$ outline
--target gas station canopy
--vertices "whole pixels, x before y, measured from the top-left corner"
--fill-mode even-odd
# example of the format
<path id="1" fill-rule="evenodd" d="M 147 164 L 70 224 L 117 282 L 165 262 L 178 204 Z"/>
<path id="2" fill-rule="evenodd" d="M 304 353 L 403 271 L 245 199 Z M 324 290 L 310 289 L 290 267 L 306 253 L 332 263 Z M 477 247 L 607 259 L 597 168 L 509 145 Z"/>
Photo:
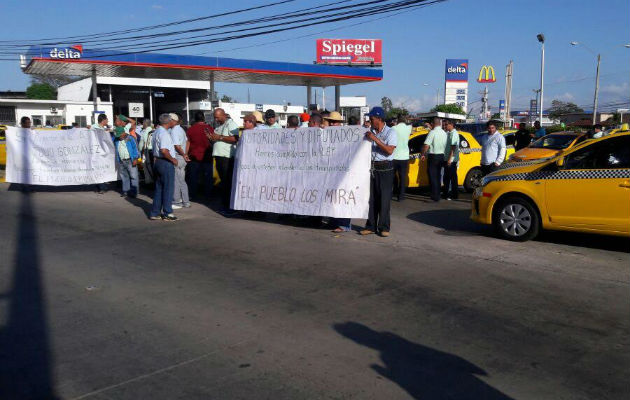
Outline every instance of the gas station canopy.
<path id="1" fill-rule="evenodd" d="M 200 80 L 218 82 L 251 83 L 277 85 L 306 86 L 326 87 L 378 81 L 382 80 L 383 73 L 380 69 L 293 63 L 168 54 L 146 53 L 125 53 L 113 50 L 84 50 L 82 46 L 62 47 L 48 47 L 32 46 L 22 61 L 23 71 L 29 74 L 79 76 L 89 76 L 93 75 L 113 77 Z"/>

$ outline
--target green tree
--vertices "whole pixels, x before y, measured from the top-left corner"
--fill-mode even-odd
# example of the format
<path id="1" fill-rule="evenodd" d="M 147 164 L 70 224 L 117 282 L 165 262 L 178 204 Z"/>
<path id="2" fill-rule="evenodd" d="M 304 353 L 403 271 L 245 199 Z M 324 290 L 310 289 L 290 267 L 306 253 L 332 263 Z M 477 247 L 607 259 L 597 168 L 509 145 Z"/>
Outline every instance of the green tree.
<path id="1" fill-rule="evenodd" d="M 230 103 L 235 103 L 236 101 L 236 99 L 232 98 L 229 96 L 224 94 L 221 98 L 221 102 Z"/>
<path id="2" fill-rule="evenodd" d="M 565 102 L 558 100 L 553 100 L 549 109 L 549 117 L 552 119 L 558 119 L 564 115 L 572 113 L 580 113 L 584 111 L 583 109 L 578 106 L 574 103 L 570 102 Z"/>
<path id="3" fill-rule="evenodd" d="M 382 97 L 381 102 L 381 106 L 386 113 L 388 113 L 392 110 L 393 106 L 392 100 L 388 97 Z"/>
<path id="4" fill-rule="evenodd" d="M 45 83 L 33 83 L 26 89 L 26 94 L 27 98 L 32 99 L 48 100 L 52 100 L 56 99 L 56 91 L 54 87 L 49 84 Z"/>
<path id="5" fill-rule="evenodd" d="M 401 115 L 405 117 L 408 117 L 410 113 L 409 112 L 406 108 L 402 107 L 392 107 L 386 114 L 386 118 L 395 118 Z"/>
<path id="6" fill-rule="evenodd" d="M 454 103 L 452 104 L 444 104 L 438 105 L 432 108 L 430 112 L 442 112 L 447 113 L 464 115 L 466 114 L 460 106 Z"/>

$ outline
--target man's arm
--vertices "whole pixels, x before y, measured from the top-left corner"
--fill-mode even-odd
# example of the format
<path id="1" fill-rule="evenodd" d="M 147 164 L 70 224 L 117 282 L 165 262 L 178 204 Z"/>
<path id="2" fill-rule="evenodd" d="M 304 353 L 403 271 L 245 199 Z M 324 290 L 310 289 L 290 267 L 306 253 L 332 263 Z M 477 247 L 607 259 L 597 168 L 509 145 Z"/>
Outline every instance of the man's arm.
<path id="1" fill-rule="evenodd" d="M 178 165 L 178 163 L 176 159 L 170 155 L 170 151 L 169 150 L 165 148 L 161 148 L 160 151 L 163 157 L 164 158 L 168 160 L 176 166 Z"/>
<path id="2" fill-rule="evenodd" d="M 504 137 L 501 137 L 498 142 L 498 156 L 495 161 L 494 163 L 497 167 L 498 166 L 504 161 L 506 153 L 506 143 Z"/>
<path id="3" fill-rule="evenodd" d="M 456 145 L 451 145 L 451 146 L 448 158 L 447 159 L 447 164 L 449 167 L 452 163 L 454 156 L 456 148 Z"/>
<path id="4" fill-rule="evenodd" d="M 366 134 L 367 138 L 373 142 L 376 143 L 379 148 L 388 155 L 394 154 L 393 153 L 396 147 L 395 145 L 389 145 L 381 141 L 375 134 L 370 131 L 369 130 Z"/>

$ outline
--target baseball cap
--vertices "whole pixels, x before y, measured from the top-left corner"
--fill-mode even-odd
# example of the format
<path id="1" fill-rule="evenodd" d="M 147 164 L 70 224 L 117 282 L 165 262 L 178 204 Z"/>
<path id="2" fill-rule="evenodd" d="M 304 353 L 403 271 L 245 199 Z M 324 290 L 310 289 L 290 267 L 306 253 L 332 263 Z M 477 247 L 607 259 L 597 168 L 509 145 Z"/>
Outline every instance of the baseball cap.
<path id="1" fill-rule="evenodd" d="M 169 113 L 169 115 L 173 121 L 179 121 L 179 118 L 177 114 L 173 113 Z"/>
<path id="2" fill-rule="evenodd" d="M 369 113 L 368 115 L 371 117 L 376 117 L 380 118 L 384 120 L 385 118 L 385 112 L 383 108 L 379 107 L 373 107 Z"/>
<path id="3" fill-rule="evenodd" d="M 272 109 L 267 109 L 265 113 L 265 119 L 271 118 L 275 118 L 276 116 L 275 111 Z"/>
<path id="4" fill-rule="evenodd" d="M 255 111 L 251 114 L 254 115 L 256 119 L 256 122 L 260 123 L 264 123 L 263 116 L 261 112 L 259 111 Z"/>
<path id="5" fill-rule="evenodd" d="M 243 121 L 249 121 L 253 123 L 254 125 L 258 122 L 256 116 L 253 114 L 249 114 L 244 117 L 243 116 Z"/>

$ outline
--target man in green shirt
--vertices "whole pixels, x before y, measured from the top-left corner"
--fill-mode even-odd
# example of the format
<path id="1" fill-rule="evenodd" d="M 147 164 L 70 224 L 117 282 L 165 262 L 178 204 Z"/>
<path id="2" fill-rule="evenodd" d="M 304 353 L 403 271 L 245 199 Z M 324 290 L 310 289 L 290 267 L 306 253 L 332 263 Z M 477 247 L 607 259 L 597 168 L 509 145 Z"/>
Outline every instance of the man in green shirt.
<path id="1" fill-rule="evenodd" d="M 397 145 L 393 154 L 394 158 L 393 163 L 394 171 L 397 178 L 394 187 L 394 194 L 396 195 L 399 202 L 404 200 L 406 189 L 408 185 L 409 146 L 408 145 L 409 137 L 411 133 L 411 126 L 406 124 L 406 119 L 403 115 L 399 115 L 397 118 L 398 123 L 393 128 L 397 135 Z"/>
<path id="2" fill-rule="evenodd" d="M 236 213 L 230 207 L 231 192 L 232 186 L 232 177 L 234 169 L 234 158 L 239 132 L 239 126 L 220 108 L 214 109 L 214 118 L 216 123 L 219 124 L 214 133 L 207 133 L 207 137 L 213 144 L 213 156 L 215 160 L 216 168 L 218 174 L 221 181 L 222 191 L 222 203 L 223 207 L 222 214 L 225 216 L 232 216 Z"/>
<path id="3" fill-rule="evenodd" d="M 443 188 L 443 197 L 449 200 L 458 198 L 458 178 L 457 173 L 459 158 L 459 135 L 455 128 L 455 123 L 451 120 L 447 120 L 445 124 L 447 136 L 447 144 L 445 148 L 444 159 L 445 157 L 444 165 Z"/>
<path id="4" fill-rule="evenodd" d="M 447 143 L 448 136 L 442 128 L 442 119 L 435 117 L 432 122 L 432 129 L 425 139 L 421 154 L 421 161 L 427 160 L 427 169 L 430 187 L 431 187 L 431 199 L 437 203 L 440 199 L 441 174 L 444 162 L 444 155 Z M 428 152 L 428 160 L 426 156 Z"/>

